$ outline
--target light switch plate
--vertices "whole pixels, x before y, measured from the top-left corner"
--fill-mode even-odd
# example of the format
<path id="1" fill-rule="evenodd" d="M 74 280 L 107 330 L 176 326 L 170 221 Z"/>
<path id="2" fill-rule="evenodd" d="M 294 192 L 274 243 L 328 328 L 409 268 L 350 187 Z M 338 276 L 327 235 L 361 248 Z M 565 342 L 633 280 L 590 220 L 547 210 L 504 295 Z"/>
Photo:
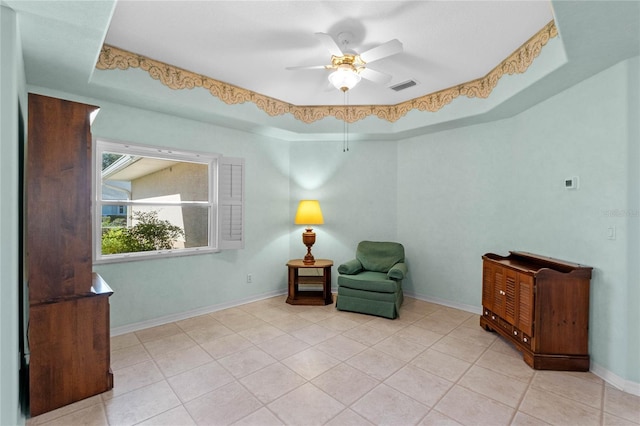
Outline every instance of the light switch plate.
<path id="1" fill-rule="evenodd" d="M 574 177 L 569 177 L 564 180 L 564 185 L 565 189 L 577 189 L 578 187 L 578 177 L 576 176 L 572 176 Z"/>

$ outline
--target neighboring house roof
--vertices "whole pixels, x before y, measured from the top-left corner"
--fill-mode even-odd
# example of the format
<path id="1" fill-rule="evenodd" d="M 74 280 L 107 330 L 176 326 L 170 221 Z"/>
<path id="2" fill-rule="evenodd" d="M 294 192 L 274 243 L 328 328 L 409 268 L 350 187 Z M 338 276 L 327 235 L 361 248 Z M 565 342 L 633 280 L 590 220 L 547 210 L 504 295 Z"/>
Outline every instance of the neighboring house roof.
<path id="1" fill-rule="evenodd" d="M 114 182 L 113 185 L 103 185 L 102 190 L 102 200 L 126 200 L 130 199 L 130 184 L 126 184 L 119 182 Z"/>
<path id="2" fill-rule="evenodd" d="M 128 182 L 169 167 L 178 163 L 178 161 L 153 158 L 147 157 L 124 155 L 105 169 L 102 173 L 103 180 Z"/>

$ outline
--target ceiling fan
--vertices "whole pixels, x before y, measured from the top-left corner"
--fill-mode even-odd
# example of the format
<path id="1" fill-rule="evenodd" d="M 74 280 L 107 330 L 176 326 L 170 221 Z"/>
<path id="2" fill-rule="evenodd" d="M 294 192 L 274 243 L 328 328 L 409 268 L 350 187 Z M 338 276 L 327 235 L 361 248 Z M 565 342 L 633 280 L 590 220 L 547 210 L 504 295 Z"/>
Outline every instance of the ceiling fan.
<path id="1" fill-rule="evenodd" d="M 314 69 L 322 69 L 333 70 L 328 79 L 334 87 L 345 92 L 353 88 L 363 78 L 382 85 L 387 83 L 392 79 L 391 75 L 369 68 L 369 63 L 403 52 L 403 45 L 396 38 L 359 54 L 347 48 L 354 35 L 349 32 L 342 32 L 338 34 L 338 42 L 329 34 L 319 32 L 314 35 L 322 41 L 331 54 L 331 64 L 325 65 L 309 66 L 287 67 L 288 70 Z"/>

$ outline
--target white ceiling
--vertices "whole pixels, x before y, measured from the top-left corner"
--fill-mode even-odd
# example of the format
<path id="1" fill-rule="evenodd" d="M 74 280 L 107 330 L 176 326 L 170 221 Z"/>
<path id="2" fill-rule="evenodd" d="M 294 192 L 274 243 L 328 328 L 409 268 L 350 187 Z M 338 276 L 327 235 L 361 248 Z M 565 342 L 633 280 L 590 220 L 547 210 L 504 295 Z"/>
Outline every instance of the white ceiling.
<path id="1" fill-rule="evenodd" d="M 348 47 L 360 53 L 392 39 L 399 39 L 404 45 L 403 53 L 371 63 L 370 68 L 392 75 L 392 81 L 384 86 L 364 80 L 349 93 L 349 104 L 392 105 L 483 77 L 554 18 L 549 0 L 517 1 L 198 1 L 155 1 L 121 0 L 117 4 L 107 34 L 105 43 L 295 105 L 320 105 L 343 104 L 343 93 L 328 85 L 328 70 L 285 70 L 289 66 L 330 64 L 331 55 L 314 33 L 325 32 L 336 38 L 340 32 L 350 32 L 355 36 Z M 411 79 L 420 83 L 399 93 L 388 87 Z"/>
<path id="2" fill-rule="evenodd" d="M 560 35 L 549 43 L 525 74 L 503 77 L 488 99 L 458 98 L 438 112 L 412 111 L 393 124 L 373 116 L 350 125 L 354 139 L 398 139 L 512 116 L 627 58 L 640 55 L 640 1 L 500 0 L 450 1 L 265 1 L 51 0 L 0 0 L 0 5 L 13 9 L 17 14 L 28 90 L 103 105 L 111 102 L 230 127 L 288 140 L 340 140 L 343 124 L 333 116 L 307 124 L 287 114 L 272 117 L 250 102 L 229 106 L 203 89 L 171 90 L 140 69 L 116 70 L 96 70 L 95 65 L 104 42 L 278 99 L 299 105 L 343 104 L 343 97 L 337 90 L 327 91 L 326 70 L 286 71 L 287 66 L 322 64 L 330 59 L 328 52 L 312 33 L 325 32 L 334 35 L 345 29 L 355 33 L 354 49 L 359 52 L 397 37 L 404 45 L 404 53 L 371 64 L 378 70 L 393 74 L 391 85 L 412 77 L 421 83 L 410 91 L 397 93 L 364 81 L 350 92 L 350 104 L 393 104 L 484 75 L 554 17 Z"/>

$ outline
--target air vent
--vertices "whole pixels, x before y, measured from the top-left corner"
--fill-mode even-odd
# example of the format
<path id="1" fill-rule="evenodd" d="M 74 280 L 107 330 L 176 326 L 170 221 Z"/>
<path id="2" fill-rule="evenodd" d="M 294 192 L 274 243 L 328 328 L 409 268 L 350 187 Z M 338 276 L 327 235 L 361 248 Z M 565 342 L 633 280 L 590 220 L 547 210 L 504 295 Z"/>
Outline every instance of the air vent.
<path id="1" fill-rule="evenodd" d="M 392 90 L 397 91 L 401 91 L 418 84 L 416 81 L 412 80 L 407 80 L 407 81 L 400 83 L 390 87 Z"/>

